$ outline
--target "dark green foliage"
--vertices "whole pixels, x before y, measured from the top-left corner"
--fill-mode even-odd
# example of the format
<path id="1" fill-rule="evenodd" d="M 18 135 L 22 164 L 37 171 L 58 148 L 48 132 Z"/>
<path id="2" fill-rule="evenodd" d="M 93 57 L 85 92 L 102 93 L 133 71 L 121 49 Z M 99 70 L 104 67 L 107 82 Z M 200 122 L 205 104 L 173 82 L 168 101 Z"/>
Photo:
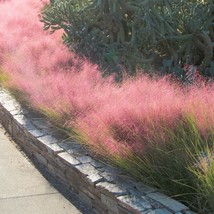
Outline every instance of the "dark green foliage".
<path id="1" fill-rule="evenodd" d="M 162 72 L 167 73 L 174 73 L 179 76 L 182 68 L 184 64 L 190 64 L 197 65 L 203 73 L 209 76 L 214 76 L 214 69 L 213 65 L 214 61 L 213 55 L 214 33 L 214 5 L 212 0 L 144 0 L 51 0 L 42 12 L 42 22 L 44 22 L 44 29 L 54 31 L 58 29 L 64 29 L 63 40 L 72 50 L 84 56 L 88 57 L 94 62 L 98 63 L 105 69 L 114 70 L 118 73 L 121 69 L 120 64 L 132 73 L 133 75 L 137 68 L 148 68 L 152 66 L 159 69 L 162 66 Z M 170 69 L 166 69 L 166 63 L 170 63 Z"/>

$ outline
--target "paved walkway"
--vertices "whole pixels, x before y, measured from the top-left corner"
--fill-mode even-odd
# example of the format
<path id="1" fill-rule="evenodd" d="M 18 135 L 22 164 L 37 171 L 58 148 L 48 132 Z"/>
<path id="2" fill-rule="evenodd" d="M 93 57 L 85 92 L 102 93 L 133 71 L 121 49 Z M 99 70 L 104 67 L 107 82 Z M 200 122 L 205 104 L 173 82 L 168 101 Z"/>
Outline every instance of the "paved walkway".
<path id="1" fill-rule="evenodd" d="M 52 186 L 48 182 L 32 164 L 28 161 L 8 138 L 4 133 L 4 131 L 0 126 L 0 214 L 80 214 L 81 212 L 65 198 Z"/>

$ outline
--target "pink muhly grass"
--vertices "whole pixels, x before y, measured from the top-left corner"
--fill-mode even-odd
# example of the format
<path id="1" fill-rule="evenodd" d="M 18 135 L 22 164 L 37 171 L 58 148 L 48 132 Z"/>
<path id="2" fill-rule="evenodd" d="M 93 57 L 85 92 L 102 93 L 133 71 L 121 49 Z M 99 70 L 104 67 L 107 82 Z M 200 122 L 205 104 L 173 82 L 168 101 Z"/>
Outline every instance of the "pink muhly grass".
<path id="1" fill-rule="evenodd" d="M 188 101 L 186 106 L 185 111 L 195 119 L 196 123 L 197 126 L 200 132 L 203 136 L 207 136 L 207 134 L 212 133 L 213 133 L 214 125 L 214 84 L 209 84 L 208 86 L 196 87 L 192 87 L 187 96 L 187 101 Z"/>
<path id="2" fill-rule="evenodd" d="M 8 1 L 2 2 L 0 6 L 1 8 L 0 18 L 1 18 L 0 26 L 2 39 L 4 40 L 4 43 L 1 43 L 1 46 L 5 44 L 10 51 L 26 41 L 31 40 L 33 36 L 34 37 L 36 38 L 41 30 L 42 24 L 37 21 L 38 17 L 38 12 L 42 5 L 42 3 L 37 1 L 38 2 L 34 2 L 29 0 L 10 0 L 12 1 Z"/>
<path id="3" fill-rule="evenodd" d="M 103 102 L 102 107 L 97 109 L 93 112 L 85 117 L 78 120 L 78 126 L 82 129 L 86 130 L 92 139 L 92 142 L 100 142 L 105 143 L 109 137 L 115 140 L 115 144 L 128 147 L 134 151 L 142 153 L 147 146 L 148 140 L 154 136 L 154 131 L 159 132 L 159 138 L 166 126 L 171 127 L 175 126 L 176 121 L 181 118 L 183 109 L 182 94 L 175 86 L 169 84 L 169 82 L 163 80 L 159 81 L 153 81 L 144 76 L 133 81 L 129 81 L 125 83 L 119 88 L 110 86 L 109 91 L 111 91 L 111 98 L 108 94 L 101 92 L 103 100 L 99 100 L 99 102 Z M 95 106 L 101 106 L 98 102 Z M 111 99 L 106 99 L 106 95 Z"/>
<path id="4" fill-rule="evenodd" d="M 151 142 L 159 143 L 167 139 L 168 129 L 175 129 L 179 123 L 186 115 L 190 114 L 194 116 L 201 133 L 206 134 L 214 124 L 214 98 L 213 94 L 214 90 L 213 86 L 206 86 L 199 88 L 189 88 L 187 92 L 179 86 L 166 79 L 152 80 L 145 76 L 140 76 L 132 80 L 126 80 L 118 86 L 111 78 L 103 79 L 97 66 L 93 65 L 86 60 L 78 58 L 75 54 L 68 51 L 66 47 L 61 44 L 60 36 L 61 32 L 51 35 L 42 30 L 42 25 L 39 21 L 38 13 L 43 4 L 42 1 L 34 2 L 30 0 L 12 0 L 10 1 L 0 2 L 0 10 L 2 11 L 0 15 L 0 61 L 2 70 L 8 74 L 10 78 L 10 86 L 17 88 L 26 94 L 34 107 L 46 112 L 54 112 L 63 118 L 63 125 L 68 128 L 75 128 L 85 139 L 86 143 L 90 145 L 96 152 L 110 157 L 119 156 L 123 157 L 132 153 L 143 154 Z"/>

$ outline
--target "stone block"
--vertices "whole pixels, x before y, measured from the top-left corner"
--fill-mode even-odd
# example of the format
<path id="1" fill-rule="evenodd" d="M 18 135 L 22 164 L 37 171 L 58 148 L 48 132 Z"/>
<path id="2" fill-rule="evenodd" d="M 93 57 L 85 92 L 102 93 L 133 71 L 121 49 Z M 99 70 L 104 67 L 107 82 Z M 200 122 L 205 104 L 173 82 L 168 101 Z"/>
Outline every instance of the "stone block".
<path id="1" fill-rule="evenodd" d="M 14 116 L 17 115 L 24 115 L 28 113 L 28 110 L 24 109 L 20 107 L 16 107 L 16 109 L 11 111 L 10 110 L 10 114 Z"/>
<path id="2" fill-rule="evenodd" d="M 13 100 L 11 100 L 9 101 L 3 102 L 2 105 L 3 105 L 6 110 L 7 108 L 7 111 L 12 112 L 10 111 L 16 110 L 16 108 L 15 104 Z"/>
<path id="3" fill-rule="evenodd" d="M 88 184 L 86 183 L 85 182 L 79 174 L 78 174 L 74 171 L 66 169 L 66 178 L 68 182 L 71 186 L 73 188 L 76 190 L 78 190 L 78 192 L 83 191 L 87 188 Z"/>
<path id="4" fill-rule="evenodd" d="M 35 128 L 35 129 L 30 130 L 28 131 L 33 137 L 37 138 L 42 137 L 46 135 L 47 135 L 47 134 Z"/>
<path id="5" fill-rule="evenodd" d="M 39 141 L 40 140 L 29 138 L 31 142 L 33 142 L 37 148 L 38 148 L 40 153 L 45 154 L 47 153 L 46 145 Z"/>
<path id="6" fill-rule="evenodd" d="M 59 144 L 53 143 L 55 144 L 46 145 L 47 151 L 49 154 L 55 155 L 60 153 L 64 151 L 65 150 L 58 145 Z"/>
<path id="7" fill-rule="evenodd" d="M 51 123 L 49 123 L 43 118 L 32 118 L 31 120 L 34 125 L 39 129 L 43 130 L 47 129 L 51 127 L 53 127 L 53 126 L 49 124 Z"/>
<path id="8" fill-rule="evenodd" d="M 100 194 L 99 197 L 96 195 L 95 191 L 92 190 L 94 189 L 89 188 L 85 188 L 80 191 L 83 192 L 87 195 L 92 199 L 97 201 L 100 200 Z"/>
<path id="9" fill-rule="evenodd" d="M 30 121 L 26 116 L 22 115 L 16 115 L 13 117 L 15 120 L 16 121 L 20 124 L 22 125 L 30 122 Z"/>
<path id="10" fill-rule="evenodd" d="M 104 163 L 101 162 L 96 160 L 93 160 L 90 164 L 96 168 L 99 169 L 99 168 L 103 168 L 105 166 Z"/>
<path id="11" fill-rule="evenodd" d="M 116 200 L 109 197 L 103 194 L 101 194 L 101 200 L 104 205 L 109 209 L 107 210 L 110 210 L 116 214 L 120 214 L 119 213 L 117 206 Z"/>
<path id="12" fill-rule="evenodd" d="M 11 121 L 9 121 L 7 127 L 7 129 L 10 134 L 13 133 L 13 127 Z"/>
<path id="13" fill-rule="evenodd" d="M 103 168 L 100 169 L 100 171 L 105 172 L 109 174 L 115 175 L 119 175 L 120 172 L 118 168 L 113 167 L 106 164 L 105 164 Z"/>
<path id="14" fill-rule="evenodd" d="M 17 125 L 13 120 L 12 122 L 8 121 L 9 122 L 8 125 L 11 124 L 12 128 L 11 126 L 12 131 L 9 133 L 14 136 L 12 137 L 16 137 L 17 133 L 19 133 L 21 128 L 19 125 Z"/>
<path id="15" fill-rule="evenodd" d="M 3 104 L 5 102 L 13 100 L 11 96 L 8 94 L 4 92 L 1 92 L 0 95 L 0 102 Z"/>
<path id="16" fill-rule="evenodd" d="M 32 152 L 40 152 L 40 150 L 36 143 L 30 140 L 28 140 L 27 143 L 28 145 L 27 146 L 31 148 Z"/>
<path id="17" fill-rule="evenodd" d="M 117 197 L 120 202 L 121 206 L 127 208 L 127 209 L 132 208 L 136 210 L 137 211 L 145 211 L 152 208 L 152 207 L 147 198 L 143 196 L 139 197 L 137 197 L 133 195 L 124 195 L 126 196 L 121 196 Z"/>
<path id="18" fill-rule="evenodd" d="M 188 207 L 186 207 L 186 206 L 182 204 L 177 201 L 174 200 L 169 197 L 168 197 L 163 194 L 159 193 L 149 193 L 147 196 L 152 199 L 160 203 L 174 212 L 178 212 L 183 211 L 188 209 Z"/>
<path id="19" fill-rule="evenodd" d="M 61 152 L 63 153 L 57 154 L 57 155 L 60 159 L 61 160 L 69 166 L 75 166 L 80 164 L 80 162 L 76 159 L 66 152 Z"/>
<path id="20" fill-rule="evenodd" d="M 82 202 L 83 201 L 91 210 L 92 208 L 92 199 L 87 195 L 83 192 L 79 192 L 78 196 Z"/>
<path id="21" fill-rule="evenodd" d="M 15 136 L 15 140 L 16 139 L 23 144 L 24 142 L 26 144 L 28 141 L 28 139 L 23 130 L 24 129 L 22 129 L 18 127 L 17 127 L 16 131 L 14 128 L 13 131 L 14 138 Z M 17 133 L 15 135 L 14 136 L 14 132 Z"/>
<path id="22" fill-rule="evenodd" d="M 8 114 L 3 111 L 2 110 L 0 116 L 1 119 L 1 123 L 4 125 L 5 129 L 8 129 L 8 124 L 10 120 L 10 116 L 8 115 L 6 115 Z"/>
<path id="23" fill-rule="evenodd" d="M 104 181 L 104 178 L 98 174 L 97 173 L 93 174 L 94 173 L 90 174 L 87 176 L 87 180 L 88 178 L 91 184 L 92 182 L 94 185 L 100 182 Z"/>
<path id="24" fill-rule="evenodd" d="M 66 176 L 65 173 L 65 168 L 58 167 L 54 162 L 51 162 L 48 160 L 47 168 L 50 173 L 56 177 L 56 176 L 62 180 L 62 178 L 64 182 Z"/>
<path id="25" fill-rule="evenodd" d="M 135 185 L 135 186 L 137 190 L 138 190 L 144 194 L 147 194 L 157 192 L 158 190 L 154 188 L 150 187 L 146 185 L 141 182 L 137 182 L 133 184 Z"/>
<path id="26" fill-rule="evenodd" d="M 47 168 L 48 170 L 51 174 L 52 175 L 56 175 L 56 171 L 55 168 L 56 170 L 55 166 L 48 162 L 47 164 Z"/>
<path id="27" fill-rule="evenodd" d="M 195 212 L 188 210 L 187 210 L 182 213 L 186 214 L 197 214 Z M 176 214 L 177 214 L 177 213 L 176 212 Z"/>
<path id="28" fill-rule="evenodd" d="M 80 171 L 83 175 L 88 176 L 86 175 L 98 174 L 99 172 L 97 169 L 90 164 L 86 163 L 87 164 L 82 164 L 75 167 L 78 171 Z"/>
<path id="29" fill-rule="evenodd" d="M 31 122 L 30 119 L 29 120 L 26 116 L 22 115 L 16 115 L 13 117 L 17 123 L 18 124 L 22 126 L 28 131 L 30 130 L 34 130 L 35 128 Z"/>
<path id="30" fill-rule="evenodd" d="M 75 158 L 78 160 L 83 164 L 89 163 L 93 161 L 94 160 L 90 157 L 85 155 L 86 156 L 80 156 Z"/>
<path id="31" fill-rule="evenodd" d="M 35 158 L 36 158 L 39 163 L 45 165 L 43 166 L 47 166 L 48 163 L 44 156 L 42 156 L 42 155 L 38 153 L 34 153 Z"/>
<path id="32" fill-rule="evenodd" d="M 70 144 L 70 149 L 77 149 L 77 150 L 82 148 L 84 146 L 79 143 L 73 140 L 65 140 L 64 142 L 68 144 L 69 146 Z"/>
<path id="33" fill-rule="evenodd" d="M 103 205 L 101 201 L 93 201 L 93 206 L 92 211 L 93 209 L 94 214 L 108 214 L 108 210 L 106 206 Z"/>
<path id="34" fill-rule="evenodd" d="M 58 139 L 57 139 L 50 135 L 44 135 L 46 136 L 38 137 L 37 139 L 44 144 L 47 145 L 53 144 L 58 142 Z"/>
<path id="35" fill-rule="evenodd" d="M 127 190 L 125 188 L 118 185 L 107 182 L 100 182 L 96 184 L 96 188 L 102 192 L 105 191 L 106 193 L 106 191 L 112 194 L 113 194 L 112 196 L 113 198 L 115 194 L 116 197 L 116 195 L 118 196 L 128 194 Z"/>
<path id="36" fill-rule="evenodd" d="M 156 209 L 147 213 L 150 214 L 172 214 L 174 213 L 167 211 L 169 210 L 163 209 Z M 181 214 L 182 214 L 182 213 L 181 212 Z"/>
<path id="37" fill-rule="evenodd" d="M 68 167 L 67 163 L 66 165 L 64 161 L 63 163 L 63 159 L 59 157 L 58 156 L 57 154 L 55 158 L 54 157 L 55 163 L 56 165 L 61 168 L 66 168 Z"/>
<path id="38" fill-rule="evenodd" d="M 85 149 L 83 145 L 80 144 L 73 141 L 69 141 L 68 143 L 68 141 L 65 143 L 63 144 L 66 145 L 67 149 L 66 147 L 66 151 L 74 157 L 76 157 L 87 156 L 88 154 L 88 153 Z"/>
<path id="39" fill-rule="evenodd" d="M 119 214 L 133 214 L 133 212 L 131 212 L 131 211 L 126 209 L 126 208 L 119 206 L 118 207 Z"/>
<path id="40" fill-rule="evenodd" d="M 110 173 L 103 171 L 105 172 L 100 173 L 105 179 L 107 181 L 111 183 L 114 183 L 118 181 L 118 176 L 114 174 Z"/>

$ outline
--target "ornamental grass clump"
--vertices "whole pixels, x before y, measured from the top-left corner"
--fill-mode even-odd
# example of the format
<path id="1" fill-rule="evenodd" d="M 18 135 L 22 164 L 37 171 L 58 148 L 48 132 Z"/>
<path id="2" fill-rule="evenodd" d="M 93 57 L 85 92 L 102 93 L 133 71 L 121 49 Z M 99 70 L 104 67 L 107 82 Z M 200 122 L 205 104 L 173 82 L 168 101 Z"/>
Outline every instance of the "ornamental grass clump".
<path id="1" fill-rule="evenodd" d="M 128 80 L 119 87 L 113 86 L 115 87 L 110 86 L 107 90 L 111 91 L 110 97 L 107 92 L 105 94 L 101 89 L 97 94 L 100 98 L 96 104 L 97 108 L 92 112 L 88 114 L 83 118 L 81 118 L 76 122 L 80 128 L 86 130 L 91 137 L 93 142 L 104 144 L 109 137 L 115 144 L 122 145 L 125 143 L 134 149 L 142 152 L 146 146 L 146 141 L 143 145 L 144 139 L 153 138 L 153 134 L 154 130 L 160 133 L 164 136 L 164 129 L 161 128 L 165 125 L 170 126 L 175 126 L 174 121 L 181 117 L 183 105 L 182 98 L 182 94 L 177 87 L 163 79 L 158 81 L 149 79 L 150 78 L 144 76 L 132 80 Z M 138 144 L 141 148 L 136 148 Z M 99 102 L 102 102 L 101 106 Z M 98 127 L 95 129 L 92 127 Z"/>
<path id="2" fill-rule="evenodd" d="M 67 50 L 60 42 L 61 33 L 49 35 L 42 30 L 42 25 L 39 21 L 38 13 L 43 6 L 42 2 L 33 2 L 29 0 L 11 0 L 9 1 L 0 1 L 0 80 L 2 84 L 16 92 L 16 96 L 23 98 L 29 106 L 40 111 L 47 116 L 56 124 L 62 128 L 72 137 L 83 143 L 92 150 L 94 155 L 122 168 L 137 179 L 156 187 L 168 195 L 185 203 L 198 213 L 206 214 L 214 212 L 213 202 L 214 192 L 214 160 L 214 84 L 204 84 L 197 82 L 197 85 L 180 85 L 169 78 L 150 78 L 142 74 L 131 79 L 125 79 L 119 84 L 115 82 L 113 77 L 103 78 L 97 66 Z"/>
<path id="3" fill-rule="evenodd" d="M 139 176 L 139 179 L 150 185 L 153 185 L 161 189 L 165 194 L 169 194 L 172 197 L 186 204 L 199 213 L 213 213 L 213 187 L 214 183 L 213 176 L 213 136 L 211 136 L 207 139 L 203 138 L 199 132 L 194 118 L 187 116 L 182 122 L 180 121 L 176 129 L 168 129 L 168 139 L 157 142 L 152 141 L 148 142 L 150 146 L 147 152 L 140 156 L 139 153 L 132 153 L 126 160 L 126 164 L 122 159 L 118 162 L 130 172 Z"/>

